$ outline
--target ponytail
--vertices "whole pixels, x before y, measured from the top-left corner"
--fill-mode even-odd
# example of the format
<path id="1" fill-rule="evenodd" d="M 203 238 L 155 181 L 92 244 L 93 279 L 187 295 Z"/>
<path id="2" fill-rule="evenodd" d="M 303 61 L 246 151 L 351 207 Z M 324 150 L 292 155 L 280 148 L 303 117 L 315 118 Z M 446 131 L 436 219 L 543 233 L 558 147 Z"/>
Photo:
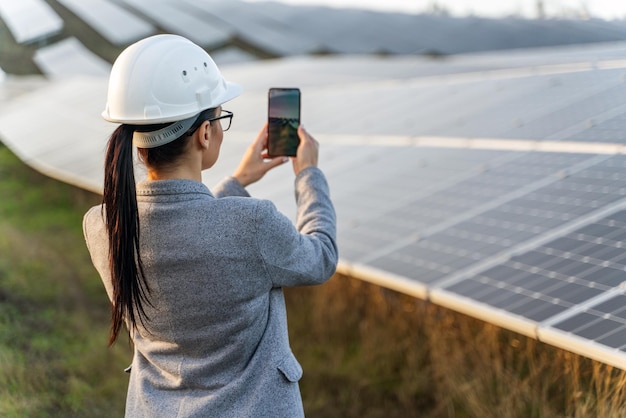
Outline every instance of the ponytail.
<path id="1" fill-rule="evenodd" d="M 129 330 L 135 328 L 138 320 L 143 324 L 147 316 L 144 310 L 144 303 L 150 303 L 146 296 L 149 291 L 145 278 L 139 251 L 139 237 L 140 233 L 133 162 L 133 153 L 132 138 L 134 127 L 127 125 L 120 125 L 110 137 L 105 159 L 105 172 L 103 202 L 103 209 L 106 213 L 106 226 L 109 242 L 109 254 L 111 277 L 113 290 L 112 305 L 111 330 L 109 340 L 109 346 L 114 344 L 125 319 L 129 321 Z"/>

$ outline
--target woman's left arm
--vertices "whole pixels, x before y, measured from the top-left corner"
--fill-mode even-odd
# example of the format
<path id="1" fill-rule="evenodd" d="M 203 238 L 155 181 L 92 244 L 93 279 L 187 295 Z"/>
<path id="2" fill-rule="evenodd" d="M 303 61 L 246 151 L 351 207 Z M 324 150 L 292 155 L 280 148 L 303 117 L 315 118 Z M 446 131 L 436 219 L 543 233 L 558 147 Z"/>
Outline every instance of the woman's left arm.
<path id="1" fill-rule="evenodd" d="M 257 223 L 257 245 L 273 284 L 277 287 L 321 284 L 330 278 L 335 272 L 338 260 L 338 254 L 336 240 L 336 216 L 330 197 L 328 185 L 322 172 L 317 167 L 310 167 L 300 172 L 296 178 L 296 195 L 298 211 L 295 226 L 268 201 L 261 201 Z"/>

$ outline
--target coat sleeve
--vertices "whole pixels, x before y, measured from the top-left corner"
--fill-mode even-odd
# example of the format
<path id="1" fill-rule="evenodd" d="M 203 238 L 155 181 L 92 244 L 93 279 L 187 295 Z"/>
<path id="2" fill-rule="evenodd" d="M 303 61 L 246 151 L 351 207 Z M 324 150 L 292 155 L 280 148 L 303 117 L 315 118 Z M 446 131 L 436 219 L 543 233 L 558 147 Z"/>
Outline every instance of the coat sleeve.
<path id="1" fill-rule="evenodd" d="M 247 191 L 235 178 L 231 177 L 227 177 L 218 184 L 218 185 L 213 188 L 212 192 L 216 198 L 229 197 L 251 197 Z"/>
<path id="2" fill-rule="evenodd" d="M 304 170 L 296 177 L 296 194 L 297 214 L 295 227 L 288 218 L 279 212 L 270 201 L 261 201 L 257 210 L 257 243 L 266 267 L 275 287 L 283 287 L 320 284 L 329 279 L 335 272 L 338 259 L 336 240 L 336 216 L 330 197 L 328 185 L 323 174 L 319 169 L 311 167 Z"/>

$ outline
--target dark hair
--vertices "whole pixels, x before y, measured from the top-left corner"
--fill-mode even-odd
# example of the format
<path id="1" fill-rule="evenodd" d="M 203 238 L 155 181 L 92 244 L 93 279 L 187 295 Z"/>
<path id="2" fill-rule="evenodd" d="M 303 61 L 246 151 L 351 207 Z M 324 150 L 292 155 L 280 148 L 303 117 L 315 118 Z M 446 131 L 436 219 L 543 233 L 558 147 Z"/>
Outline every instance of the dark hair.
<path id="1" fill-rule="evenodd" d="M 144 326 L 148 319 L 143 304 L 151 305 L 148 297 L 150 290 L 144 274 L 139 245 L 140 239 L 140 223 L 138 211 L 133 163 L 133 150 L 132 139 L 134 131 L 150 132 L 167 126 L 167 124 L 141 126 L 121 124 L 110 137 L 105 159 L 105 173 L 103 199 L 103 209 L 106 213 L 106 226 L 109 243 L 109 259 L 113 292 L 111 326 L 109 346 L 114 344 L 125 319 L 129 322 L 129 327 L 136 328 L 138 319 Z M 190 135 L 207 119 L 215 113 L 215 108 L 200 112 L 198 119 L 188 131 L 176 140 L 161 146 L 149 149 L 139 148 L 138 153 L 143 162 L 149 167 L 164 168 L 174 163 L 184 151 Z"/>
<path id="2" fill-rule="evenodd" d="M 128 125 L 120 125 L 110 137 L 105 159 L 105 171 L 103 201 L 103 209 L 106 213 L 106 226 L 109 244 L 109 258 L 111 277 L 113 287 L 111 329 L 109 340 L 109 345 L 113 344 L 116 340 L 125 318 L 130 322 L 129 326 L 136 327 L 138 314 L 140 322 L 147 318 L 143 305 L 147 300 L 149 289 L 145 280 L 142 262 L 139 253 L 139 220 L 137 206 L 133 161 L 132 136 L 135 128 Z"/>
<path id="3" fill-rule="evenodd" d="M 193 125 L 182 136 L 175 140 L 159 147 L 151 148 L 138 148 L 138 154 L 140 158 L 148 167 L 163 168 L 174 163 L 183 152 L 187 143 L 187 139 L 200 127 L 205 120 L 215 116 L 217 108 L 210 108 L 199 113 L 197 118 Z M 141 132 L 150 132 L 162 129 L 170 124 L 156 124 L 152 125 L 147 125 L 135 126 L 135 130 Z"/>
<path id="4" fill-rule="evenodd" d="M 166 144 L 153 148 L 138 148 L 138 155 L 141 161 L 148 167 L 163 168 L 173 164 L 183 152 L 187 144 L 188 135 L 184 134 L 184 135 Z M 150 125 L 136 126 L 135 129 L 140 132 L 149 132 L 158 130 L 168 125 L 169 124 L 163 124 L 161 125 Z"/>

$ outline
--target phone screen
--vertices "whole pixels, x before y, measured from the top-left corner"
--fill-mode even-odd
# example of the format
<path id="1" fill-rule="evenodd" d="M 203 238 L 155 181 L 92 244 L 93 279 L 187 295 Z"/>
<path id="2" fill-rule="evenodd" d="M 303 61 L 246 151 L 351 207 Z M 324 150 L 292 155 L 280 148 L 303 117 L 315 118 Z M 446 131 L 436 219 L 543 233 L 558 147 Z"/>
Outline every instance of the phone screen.
<path id="1" fill-rule="evenodd" d="M 270 88 L 268 94 L 268 155 L 272 157 L 279 156 L 295 156 L 299 144 L 299 140 L 297 132 L 300 122 L 300 90 L 296 88 Z"/>

